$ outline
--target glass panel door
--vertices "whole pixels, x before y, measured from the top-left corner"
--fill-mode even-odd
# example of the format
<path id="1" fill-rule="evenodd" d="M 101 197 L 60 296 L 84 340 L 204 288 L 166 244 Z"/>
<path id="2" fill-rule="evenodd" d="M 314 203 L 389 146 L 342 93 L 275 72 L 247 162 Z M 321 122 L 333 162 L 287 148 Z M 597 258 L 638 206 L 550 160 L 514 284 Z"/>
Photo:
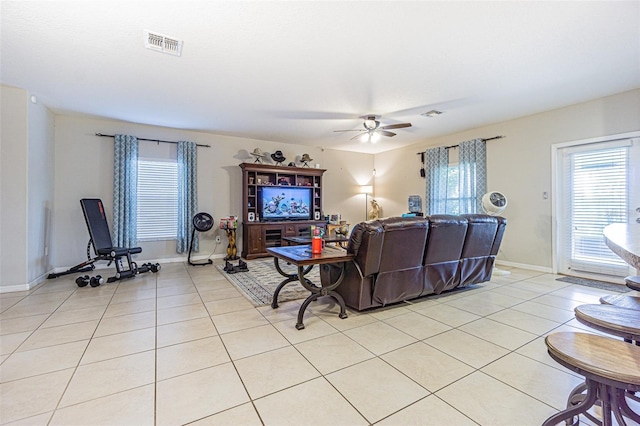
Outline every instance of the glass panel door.
<path id="1" fill-rule="evenodd" d="M 560 173 L 561 184 L 559 198 L 562 207 L 559 222 L 560 241 L 559 258 L 559 273 L 570 275 L 606 279 L 606 277 L 623 277 L 629 274 L 629 266 L 606 246 L 602 232 L 604 227 L 612 223 L 625 223 L 634 222 L 638 214 L 634 212 L 640 179 L 638 177 L 638 142 L 627 139 L 602 143 L 575 146 L 561 150 Z"/>

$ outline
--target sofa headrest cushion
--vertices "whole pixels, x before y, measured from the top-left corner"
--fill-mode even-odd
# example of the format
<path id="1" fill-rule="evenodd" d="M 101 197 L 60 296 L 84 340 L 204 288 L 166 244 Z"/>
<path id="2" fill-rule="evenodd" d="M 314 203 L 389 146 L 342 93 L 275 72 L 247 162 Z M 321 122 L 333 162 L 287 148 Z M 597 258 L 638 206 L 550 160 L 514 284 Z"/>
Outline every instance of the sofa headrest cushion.
<path id="1" fill-rule="evenodd" d="M 385 231 L 395 230 L 399 229 L 418 228 L 428 228 L 428 222 L 424 218 L 420 217 L 389 217 L 391 218 L 386 218 L 379 221 Z"/>
<path id="2" fill-rule="evenodd" d="M 492 216 L 484 214 L 462 214 L 461 216 L 467 219 L 469 223 L 497 223 L 498 221 L 497 216 Z"/>
<path id="3" fill-rule="evenodd" d="M 446 226 L 453 225 L 467 225 L 468 221 L 465 217 L 456 215 L 436 214 L 428 217 L 431 228 L 436 227 L 442 225 Z"/>
<path id="4" fill-rule="evenodd" d="M 364 235 L 366 233 L 381 233 L 383 230 L 378 220 L 373 221 L 363 222 L 358 223 L 353 227 L 347 247 L 347 252 L 353 254 L 357 256 L 363 241 Z"/>

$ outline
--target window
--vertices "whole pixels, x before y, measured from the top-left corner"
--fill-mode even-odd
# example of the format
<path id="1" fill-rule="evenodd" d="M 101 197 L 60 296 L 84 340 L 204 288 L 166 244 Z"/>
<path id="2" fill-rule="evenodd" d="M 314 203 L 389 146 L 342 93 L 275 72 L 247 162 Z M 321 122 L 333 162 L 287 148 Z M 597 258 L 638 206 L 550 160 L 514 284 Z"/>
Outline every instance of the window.
<path id="1" fill-rule="evenodd" d="M 459 179 L 459 171 L 458 164 L 448 165 L 447 172 L 447 190 L 446 209 L 445 214 L 457 215 L 460 214 L 460 202 Z"/>
<path id="2" fill-rule="evenodd" d="M 137 218 L 137 234 L 138 240 L 173 240 L 177 239 L 178 193 L 177 163 L 173 161 L 138 160 Z"/>
<path id="3" fill-rule="evenodd" d="M 465 206 L 474 204 L 474 197 L 463 197 L 460 193 L 460 170 L 458 164 L 450 164 L 447 168 L 447 188 L 444 214 L 456 215 L 470 213 L 476 213 L 471 211 L 463 211 Z M 475 173 L 475 169 L 471 171 Z"/>

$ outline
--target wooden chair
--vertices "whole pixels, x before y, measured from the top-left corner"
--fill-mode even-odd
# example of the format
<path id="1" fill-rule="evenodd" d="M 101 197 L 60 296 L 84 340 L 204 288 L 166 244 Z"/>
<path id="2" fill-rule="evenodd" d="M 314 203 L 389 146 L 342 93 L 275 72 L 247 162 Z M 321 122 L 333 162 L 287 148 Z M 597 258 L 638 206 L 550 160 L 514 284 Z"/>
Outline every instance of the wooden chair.
<path id="1" fill-rule="evenodd" d="M 544 422 L 542 426 L 552 426 L 564 421 L 572 421 L 574 417 L 581 414 L 597 424 L 611 426 L 613 416 L 621 426 L 628 425 L 626 418 L 640 425 L 640 415 L 632 411 L 627 402 L 626 393 L 640 391 L 640 347 L 607 337 L 585 333 L 560 332 L 549 335 L 545 339 L 549 355 L 561 365 L 585 377 L 585 383 L 578 386 L 570 393 L 566 409 L 551 416 Z M 602 422 L 587 411 L 597 403 L 602 407 Z"/>
<path id="2" fill-rule="evenodd" d="M 618 295 L 610 295 L 604 296 L 599 299 L 602 304 L 612 305 L 627 309 L 640 310 L 640 297 L 634 296 L 630 296 L 622 294 Z"/>
<path id="3" fill-rule="evenodd" d="M 625 280 L 626 286 L 631 289 L 636 291 L 640 291 L 640 276 L 629 276 L 625 278 Z"/>
<path id="4" fill-rule="evenodd" d="M 613 305 L 603 304 L 585 304 L 575 308 L 575 316 L 578 321 L 596 330 L 619 337 L 628 343 L 634 343 L 640 346 L 640 310 L 628 309 Z"/>
<path id="5" fill-rule="evenodd" d="M 640 297 L 622 294 L 620 295 L 610 295 L 604 296 L 600 298 L 600 302 L 604 304 L 613 305 L 625 308 L 630 309 L 640 310 Z M 631 289 L 636 291 L 640 291 L 640 276 L 629 276 L 625 278 L 626 286 Z"/>

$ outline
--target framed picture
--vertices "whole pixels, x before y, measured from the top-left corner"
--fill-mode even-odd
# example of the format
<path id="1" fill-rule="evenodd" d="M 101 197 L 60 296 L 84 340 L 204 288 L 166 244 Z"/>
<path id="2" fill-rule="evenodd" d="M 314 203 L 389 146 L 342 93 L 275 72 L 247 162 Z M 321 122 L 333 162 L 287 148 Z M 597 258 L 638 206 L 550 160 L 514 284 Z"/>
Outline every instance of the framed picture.
<path id="1" fill-rule="evenodd" d="M 255 213 L 253 212 L 248 212 L 248 218 L 247 218 L 249 222 L 254 222 L 255 220 Z"/>
<path id="2" fill-rule="evenodd" d="M 331 214 L 330 216 L 330 220 L 329 220 L 331 224 L 338 224 L 340 220 L 341 215 L 339 214 Z"/>
<path id="3" fill-rule="evenodd" d="M 320 211 L 315 211 L 314 214 L 314 220 L 320 220 Z"/>

